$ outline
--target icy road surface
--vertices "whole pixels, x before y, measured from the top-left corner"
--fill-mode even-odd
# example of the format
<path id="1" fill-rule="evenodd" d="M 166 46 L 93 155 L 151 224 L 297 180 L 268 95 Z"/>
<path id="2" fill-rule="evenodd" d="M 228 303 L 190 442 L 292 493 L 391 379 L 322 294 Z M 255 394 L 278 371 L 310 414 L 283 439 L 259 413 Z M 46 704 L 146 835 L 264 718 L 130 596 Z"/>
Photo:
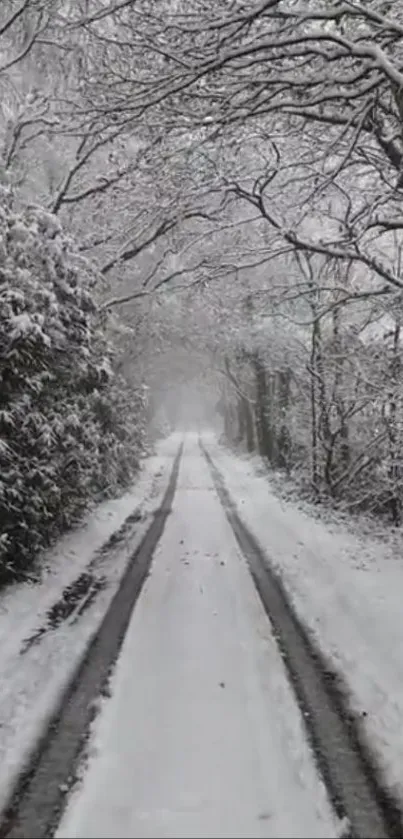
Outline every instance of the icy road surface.
<path id="1" fill-rule="evenodd" d="M 337 836 L 335 819 L 305 739 L 302 721 L 266 616 L 213 485 L 208 467 L 195 439 L 190 436 L 186 442 L 172 511 L 154 557 L 151 573 L 138 600 L 111 682 L 111 697 L 103 701 L 88 744 L 88 760 L 56 834 L 59 839 L 106 837 L 327 837 Z"/>

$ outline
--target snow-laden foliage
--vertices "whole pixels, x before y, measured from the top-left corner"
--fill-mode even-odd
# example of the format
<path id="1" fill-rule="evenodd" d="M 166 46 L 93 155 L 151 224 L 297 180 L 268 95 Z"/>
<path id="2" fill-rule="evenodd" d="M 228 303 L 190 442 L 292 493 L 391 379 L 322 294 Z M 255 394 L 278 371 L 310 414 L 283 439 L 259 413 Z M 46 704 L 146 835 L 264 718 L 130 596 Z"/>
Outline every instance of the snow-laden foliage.
<path id="1" fill-rule="evenodd" d="M 82 258 L 54 216 L 37 207 L 29 206 L 17 213 L 13 211 L 9 194 L 2 190 L 0 212 L 0 415 L 0 581 L 27 571 L 38 552 L 60 532 L 73 523 L 92 498 L 117 491 L 129 482 L 136 468 L 142 439 L 142 429 L 133 419 L 141 413 L 143 395 L 126 387 L 124 380 L 113 375 L 113 355 L 105 336 L 105 328 L 92 298 L 96 274 L 90 263 Z"/>

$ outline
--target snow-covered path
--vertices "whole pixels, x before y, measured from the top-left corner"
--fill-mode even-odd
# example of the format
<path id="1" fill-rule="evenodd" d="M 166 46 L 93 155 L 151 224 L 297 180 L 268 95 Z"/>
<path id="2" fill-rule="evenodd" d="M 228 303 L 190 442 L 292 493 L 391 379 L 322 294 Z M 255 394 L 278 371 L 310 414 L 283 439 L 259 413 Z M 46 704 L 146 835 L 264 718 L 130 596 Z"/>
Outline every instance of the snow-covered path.
<path id="1" fill-rule="evenodd" d="M 211 481 L 211 475 L 195 439 L 187 438 L 173 508 L 155 555 L 151 573 L 138 600 L 111 682 L 111 697 L 103 701 L 88 745 L 88 765 L 72 797 L 55 836 L 62 837 L 303 837 L 336 836 L 335 820 L 304 736 L 303 724 L 265 613 Z"/>

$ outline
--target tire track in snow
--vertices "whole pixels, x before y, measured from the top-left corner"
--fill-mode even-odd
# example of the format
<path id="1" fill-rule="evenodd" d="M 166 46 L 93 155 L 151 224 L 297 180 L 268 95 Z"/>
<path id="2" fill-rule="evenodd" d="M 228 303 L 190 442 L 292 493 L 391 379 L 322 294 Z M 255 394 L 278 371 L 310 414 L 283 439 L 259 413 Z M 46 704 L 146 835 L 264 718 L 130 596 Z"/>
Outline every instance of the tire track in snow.
<path id="1" fill-rule="evenodd" d="M 349 828 L 343 835 L 352 839 L 398 839 L 403 836 L 401 812 L 390 794 L 383 788 L 376 765 L 361 736 L 359 722 L 347 707 L 337 683 L 337 678 L 309 638 L 305 629 L 295 614 L 283 585 L 277 574 L 270 567 L 269 558 L 239 517 L 236 506 L 225 486 L 224 479 L 201 440 L 199 441 L 201 449 L 208 462 L 217 492 L 240 548 L 248 563 L 251 574 L 273 628 L 273 632 L 286 665 L 318 764 L 337 813 Z"/>
<path id="2" fill-rule="evenodd" d="M 22 775 L 8 805 L 0 816 L 0 839 L 28 839 L 32 837 L 51 837 L 58 822 L 61 810 L 94 713 L 94 703 L 103 692 L 113 665 L 119 653 L 133 609 L 149 571 L 154 551 L 162 535 L 175 493 L 183 447 L 182 443 L 176 456 L 168 486 L 161 505 L 155 513 L 153 521 L 129 562 L 120 584 L 95 636 L 92 640 L 55 712 L 52 720 L 41 738 L 28 766 Z"/>

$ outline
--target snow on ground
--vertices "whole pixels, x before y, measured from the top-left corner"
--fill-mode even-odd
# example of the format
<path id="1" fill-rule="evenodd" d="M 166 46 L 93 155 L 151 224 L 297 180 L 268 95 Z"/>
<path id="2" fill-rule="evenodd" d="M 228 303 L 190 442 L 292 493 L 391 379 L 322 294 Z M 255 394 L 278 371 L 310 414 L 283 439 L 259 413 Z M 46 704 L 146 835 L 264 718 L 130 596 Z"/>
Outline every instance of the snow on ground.
<path id="1" fill-rule="evenodd" d="M 322 521 L 307 512 L 307 506 L 280 499 L 271 489 L 269 477 L 256 460 L 235 455 L 222 447 L 211 436 L 206 439 L 206 446 L 222 474 L 242 520 L 255 536 L 284 582 L 298 613 L 336 669 L 343 674 L 350 690 L 352 706 L 363 718 L 365 729 L 385 771 L 387 782 L 403 800 L 402 766 L 403 760 L 403 551 L 392 553 L 391 544 L 403 546 L 402 537 L 381 541 L 367 534 L 352 533 L 336 522 Z"/>
<path id="2" fill-rule="evenodd" d="M 173 436 L 157 445 L 155 456 L 147 458 L 132 489 L 119 498 L 101 503 L 88 516 L 84 524 L 62 537 L 43 559 L 43 571 L 40 581 L 11 585 L 0 593 L 0 808 L 3 807 L 18 774 L 28 757 L 60 694 L 64 689 L 95 632 L 117 587 L 128 559 L 150 523 L 150 515 L 159 504 L 168 481 L 180 440 Z M 64 621 L 56 628 L 45 633 L 39 641 L 23 652 L 26 640 L 47 623 L 47 612 L 60 597 L 63 591 L 85 570 L 92 559 L 96 559 L 96 574 L 104 578 L 106 585 L 98 594 L 92 606 L 77 620 Z M 142 518 L 130 527 L 122 540 L 103 554 L 97 554 L 110 536 L 120 528 L 128 516 L 137 508 Z"/>
<path id="3" fill-rule="evenodd" d="M 335 819 L 305 739 L 302 721 L 266 616 L 211 481 L 209 470 L 195 439 L 187 439 L 172 510 L 154 558 L 151 573 L 139 598 L 111 682 L 111 698 L 102 700 L 88 746 L 87 763 L 56 834 L 59 839 L 94 837 L 329 837 L 337 835 Z"/>

